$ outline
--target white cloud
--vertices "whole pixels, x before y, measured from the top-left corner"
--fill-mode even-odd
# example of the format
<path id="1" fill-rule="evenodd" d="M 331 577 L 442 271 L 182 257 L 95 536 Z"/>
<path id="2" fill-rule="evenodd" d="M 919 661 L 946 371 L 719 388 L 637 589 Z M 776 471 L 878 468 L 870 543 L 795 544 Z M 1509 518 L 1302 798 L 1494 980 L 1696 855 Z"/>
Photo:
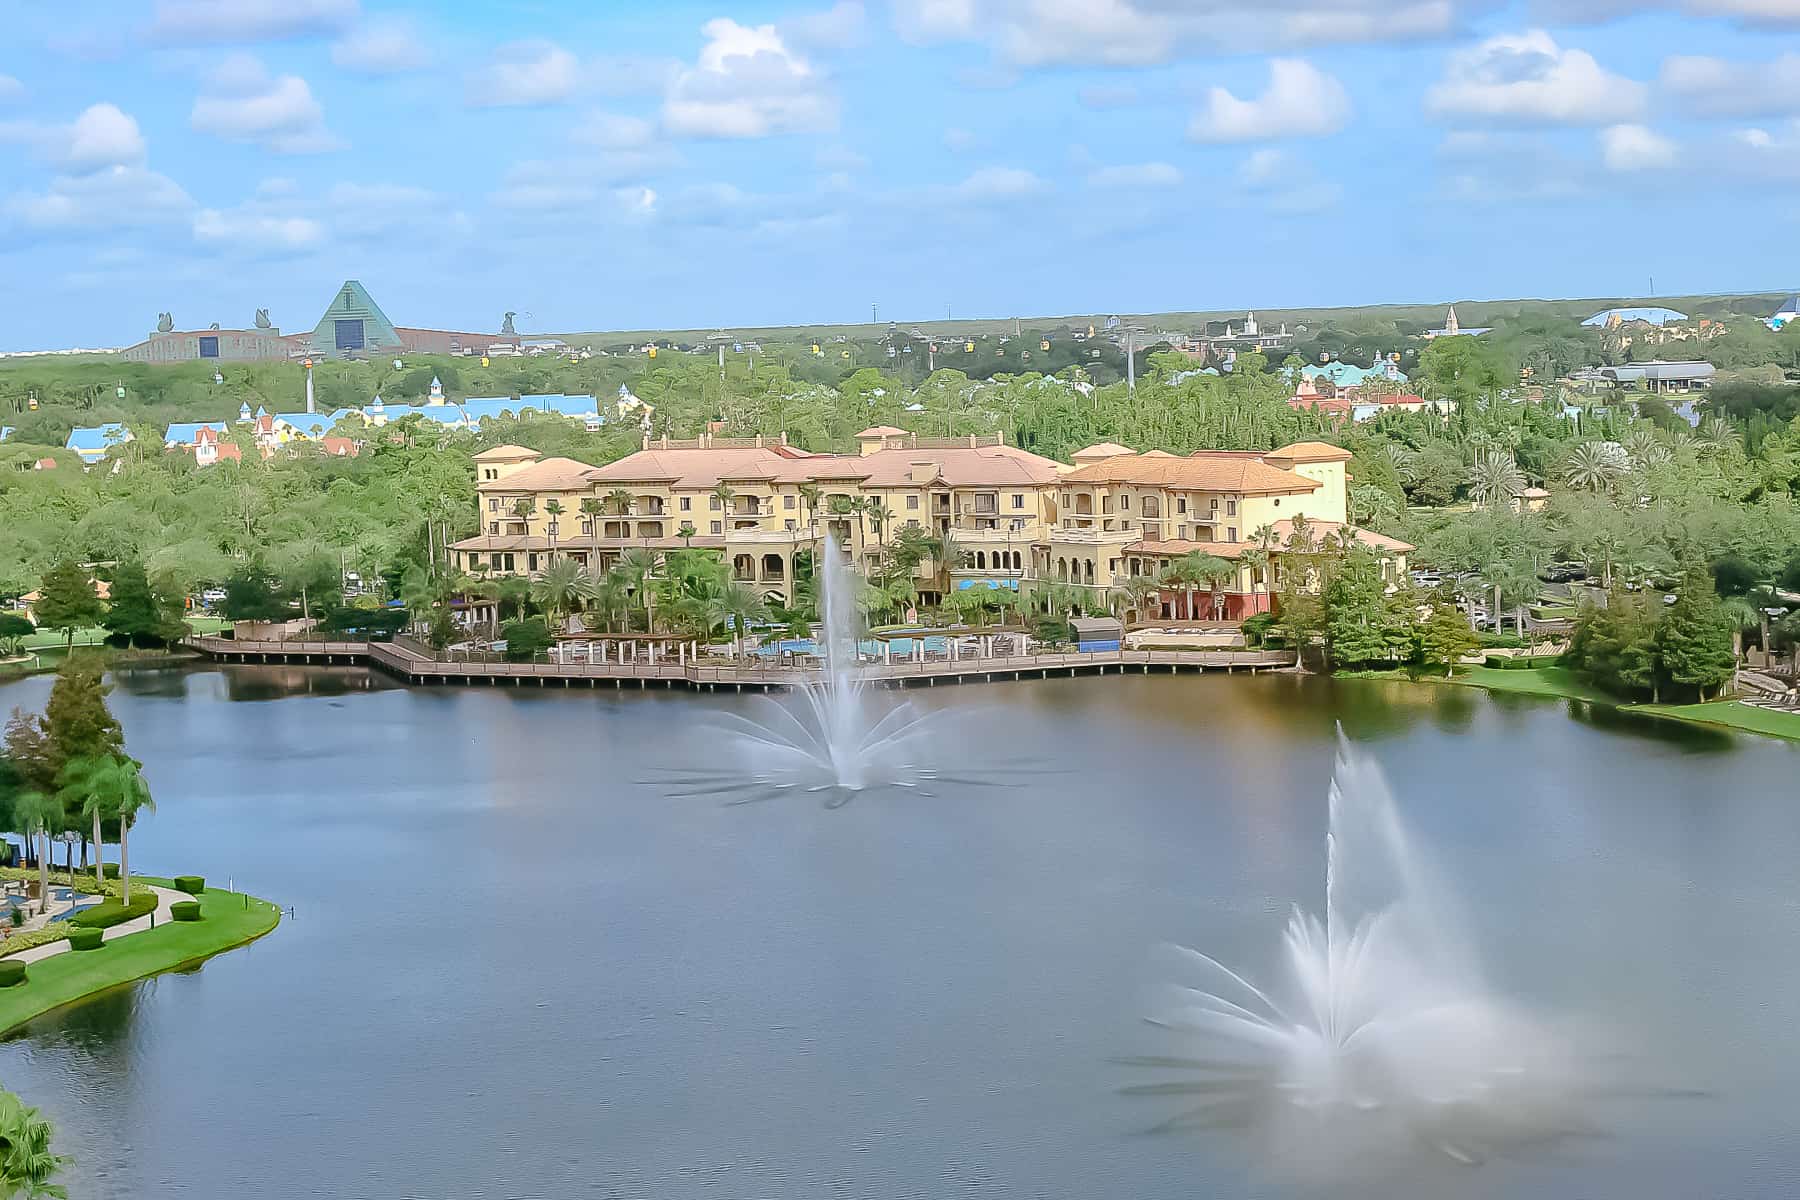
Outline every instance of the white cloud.
<path id="1" fill-rule="evenodd" d="M 954 197 L 962 200 L 981 202 L 1011 199 L 1037 194 L 1046 190 L 1047 186 L 1043 180 L 1031 171 L 1014 167 L 990 166 L 976 170 L 949 190 Z"/>
<path id="2" fill-rule="evenodd" d="M 65 231 L 154 226 L 181 219 L 193 206 L 193 200 L 172 179 L 141 166 L 116 165 L 78 175 L 57 176 L 44 191 L 19 193 L 7 199 L 6 211 L 23 226 L 42 231 Z"/>
<path id="3" fill-rule="evenodd" d="M 204 209 L 194 215 L 192 228 L 196 242 L 260 254 L 291 254 L 311 249 L 325 242 L 325 228 L 318 220 L 299 216 L 279 216 L 251 210 L 238 209 L 230 210 Z"/>
<path id="4" fill-rule="evenodd" d="M 149 34 L 155 41 L 174 44 L 246 42 L 336 34 L 352 26 L 361 12 L 359 0 L 158 0 Z"/>
<path id="5" fill-rule="evenodd" d="M 67 141 L 59 156 L 60 165 L 78 174 L 107 168 L 141 165 L 146 157 L 146 144 L 136 120 L 112 104 L 103 103 L 94 105 L 83 111 L 69 128 Z"/>
<path id="6" fill-rule="evenodd" d="M 334 64 L 347 70 L 373 75 L 398 74 L 421 69 L 429 65 L 431 58 L 412 22 L 406 18 L 384 17 L 364 21 L 331 45 L 331 57 Z"/>
<path id="7" fill-rule="evenodd" d="M 26 90 L 23 84 L 15 77 L 0 73 L 0 104 L 13 103 L 23 97 Z"/>
<path id="8" fill-rule="evenodd" d="M 1561 48 L 1550 34 L 1540 29 L 1500 35 L 1449 55 L 1444 78 L 1427 90 L 1426 107 L 1435 116 L 1495 123 L 1600 125 L 1626 122 L 1643 113 L 1647 97 L 1646 85 L 1606 71 L 1587 51 Z"/>
<path id="9" fill-rule="evenodd" d="M 1342 129 L 1352 112 L 1347 93 L 1336 79 L 1300 59 L 1274 59 L 1270 61 L 1270 82 L 1264 93 L 1253 99 L 1243 101 L 1221 86 L 1210 89 L 1206 104 L 1190 124 L 1189 137 L 1201 142 L 1234 142 L 1328 135 Z"/>
<path id="10" fill-rule="evenodd" d="M 571 139 L 578 143 L 612 151 L 641 149 L 652 144 L 655 137 L 655 127 L 650 121 L 637 117 L 595 111 L 571 131 Z"/>
<path id="11" fill-rule="evenodd" d="M 671 85 L 663 107 L 663 125 L 674 136 L 700 138 L 756 138 L 785 133 L 825 131 L 837 126 L 837 103 L 812 63 L 790 49 L 772 24 L 751 27 L 720 17 L 701 27 L 706 40 L 694 66 L 680 70 Z"/>
<path id="12" fill-rule="evenodd" d="M 1261 148 L 1251 152 L 1239 166 L 1235 176 L 1238 189 L 1248 203 L 1262 211 L 1285 216 L 1313 214 L 1335 206 L 1342 198 L 1342 187 L 1335 182 L 1321 177 L 1309 162 L 1275 148 Z"/>
<path id="13" fill-rule="evenodd" d="M 1098 188 L 1130 190 L 1141 190 L 1179 186 L 1183 181 L 1183 174 L 1176 166 L 1163 162 L 1147 162 L 1139 164 L 1105 166 L 1092 171 L 1087 178 L 1089 185 Z"/>
<path id="14" fill-rule="evenodd" d="M 340 148 L 342 143 L 325 128 L 322 109 L 305 80 L 293 75 L 271 77 L 260 60 L 244 53 L 228 57 L 213 73 L 204 92 L 197 97 L 190 116 L 191 128 L 229 140 L 258 145 L 275 153 L 294 154 L 318 153 Z"/>
<path id="15" fill-rule="evenodd" d="M 582 72 L 575 55 L 555 44 L 544 40 L 527 40 L 504 45 L 496 49 L 490 63 L 473 74 L 468 83 L 468 103 L 480 107 L 543 106 L 563 103 L 573 95 L 582 82 Z"/>
<path id="16" fill-rule="evenodd" d="M 1800 5 L 1791 0 L 1689 0 L 1684 7 L 1693 14 L 1733 19 L 1743 24 L 1755 26 L 1776 26 L 1800 24 Z"/>
<path id="17" fill-rule="evenodd" d="M 1800 54 L 1786 53 L 1767 63 L 1739 62 L 1704 56 L 1672 56 L 1663 62 L 1659 79 L 1660 88 L 1673 100 L 1678 101 L 1684 114 L 1707 117 L 1757 117 L 1800 113 Z"/>
<path id="18" fill-rule="evenodd" d="M 867 16 L 863 0 L 840 0 L 827 9 L 794 17 L 781 23 L 779 29 L 784 38 L 792 44 L 824 50 L 844 49 L 860 44 L 865 37 Z"/>
<path id="19" fill-rule="evenodd" d="M 1613 171 L 1631 171 L 1664 169 L 1676 166 L 1677 150 L 1672 141 L 1639 124 L 1620 124 L 1603 129 L 1599 135 L 1603 163 Z"/>
<path id="20" fill-rule="evenodd" d="M 1470 0 L 1401 0 L 1400 4 L 1365 0 L 1276 0 L 1272 3 L 1244 0 L 894 0 L 894 26 L 904 39 L 917 43 L 968 41 L 983 43 L 1008 62 L 1026 66 L 1058 64 L 1145 65 L 1191 54 L 1364 41 L 1397 41 L 1450 34 Z"/>

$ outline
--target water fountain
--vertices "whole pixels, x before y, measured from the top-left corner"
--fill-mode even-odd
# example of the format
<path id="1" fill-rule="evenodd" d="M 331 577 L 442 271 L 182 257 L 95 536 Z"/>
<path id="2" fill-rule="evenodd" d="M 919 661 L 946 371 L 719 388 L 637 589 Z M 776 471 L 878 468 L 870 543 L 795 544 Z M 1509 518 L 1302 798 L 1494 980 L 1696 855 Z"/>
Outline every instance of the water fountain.
<path id="1" fill-rule="evenodd" d="M 976 773 L 944 774 L 931 765 L 934 715 L 919 713 L 911 703 L 879 694 L 859 673 L 855 598 L 856 578 L 834 539 L 826 538 L 817 567 L 823 616 L 819 639 L 823 668 L 817 679 L 808 678 L 783 699 L 759 697 L 757 715 L 723 714 L 724 746 L 735 760 L 714 768 L 681 772 L 675 779 L 679 795 L 721 794 L 741 803 L 798 791 L 821 794 L 827 807 L 839 807 L 860 793 L 885 787 L 930 790 L 935 783 L 982 785 L 995 782 Z"/>
<path id="2" fill-rule="evenodd" d="M 1195 985 L 1171 987 L 1167 1007 L 1149 1022 L 1182 1042 L 1180 1054 L 1121 1058 L 1120 1064 L 1176 1074 L 1120 1089 L 1128 1095 L 1183 1098 L 1190 1103 L 1154 1130 L 1233 1129 L 1264 1141 L 1264 1160 L 1329 1178 L 1413 1156 L 1421 1149 L 1468 1166 L 1498 1155 L 1597 1134 L 1592 1107 L 1602 1095 L 1695 1095 L 1643 1086 L 1620 1077 L 1629 1060 L 1603 1053 L 1599 1041 L 1527 1015 L 1484 982 L 1458 910 L 1456 895 L 1407 836 L 1380 769 L 1341 740 L 1330 796 L 1322 916 L 1295 909 L 1283 937 L 1283 984 L 1266 990 L 1207 954 L 1180 946 L 1167 949 Z"/>

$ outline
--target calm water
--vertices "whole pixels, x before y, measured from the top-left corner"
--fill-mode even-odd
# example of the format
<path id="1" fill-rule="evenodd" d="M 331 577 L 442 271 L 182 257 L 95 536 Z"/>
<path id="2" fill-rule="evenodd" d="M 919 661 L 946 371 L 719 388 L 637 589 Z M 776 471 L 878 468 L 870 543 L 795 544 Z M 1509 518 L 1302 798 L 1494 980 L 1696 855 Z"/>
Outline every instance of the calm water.
<path id="1" fill-rule="evenodd" d="M 1374 749 L 1416 830 L 1455 872 L 1497 984 L 1520 1000 L 1586 1016 L 1639 1044 L 1664 1079 L 1714 1091 L 1706 1101 L 1623 1104 L 1600 1114 L 1613 1138 L 1475 1170 L 1425 1162 L 1402 1178 L 1333 1195 L 1719 1200 L 1800 1195 L 1800 748 L 1640 723 L 1594 722 L 1556 703 L 1387 684 L 1266 677 L 1105 678 L 911 692 L 917 702 L 957 709 L 945 756 L 1047 766 L 1015 788 L 862 799 L 834 812 L 805 797 L 737 807 L 660 797 L 653 770 L 716 759 L 706 715 L 740 697 L 518 690 L 399 691 L 376 676 L 249 667 L 145 673 L 124 679 L 113 701 L 160 803 L 134 836 L 133 863 L 156 873 L 201 872 L 295 907 L 296 917 L 254 946 L 41 1020 L 0 1049 L 0 1080 L 55 1115 L 77 1198 L 228 1197 L 1286 1197 L 1298 1191 L 1225 1135 L 1141 1137 L 1166 1112 L 1113 1092 L 1126 1078 L 1106 1059 L 1138 1051 L 1157 942 L 1195 944 L 1267 976 L 1290 904 L 1316 905 L 1334 722 Z M 0 706 L 42 703 L 47 680 L 0 687 Z"/>

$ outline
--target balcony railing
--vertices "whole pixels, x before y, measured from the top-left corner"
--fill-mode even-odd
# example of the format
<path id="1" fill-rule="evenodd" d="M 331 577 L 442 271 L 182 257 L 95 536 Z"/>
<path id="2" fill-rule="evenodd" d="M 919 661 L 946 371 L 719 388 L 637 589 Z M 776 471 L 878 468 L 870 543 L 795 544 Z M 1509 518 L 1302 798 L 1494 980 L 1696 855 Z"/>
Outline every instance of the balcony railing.
<path id="1" fill-rule="evenodd" d="M 805 528 L 774 530 L 759 528 L 729 530 L 726 535 L 728 544 L 771 545 L 804 545 L 820 540 L 823 536 L 822 528 Z"/>
<path id="2" fill-rule="evenodd" d="M 1104 530 L 1088 528 L 1076 528 L 1058 527 L 1051 532 L 1050 542 L 1089 545 L 1119 543 L 1123 544 L 1143 539 L 1142 530 Z"/>

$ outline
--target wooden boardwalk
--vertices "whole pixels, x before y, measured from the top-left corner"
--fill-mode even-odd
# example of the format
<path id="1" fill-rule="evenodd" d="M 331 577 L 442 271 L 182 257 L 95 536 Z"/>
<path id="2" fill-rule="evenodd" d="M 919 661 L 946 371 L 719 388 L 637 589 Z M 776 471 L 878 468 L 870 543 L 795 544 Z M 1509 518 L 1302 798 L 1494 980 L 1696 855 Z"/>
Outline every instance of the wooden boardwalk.
<path id="1" fill-rule="evenodd" d="M 218 661 L 372 665 L 412 684 L 503 685 L 553 687 L 659 687 L 704 690 L 781 690 L 821 678 L 818 666 L 655 663 L 521 663 L 440 660 L 403 642 L 242 642 L 214 636 L 195 636 L 183 644 Z M 1250 650 L 1119 650 L 1088 653 L 1068 653 L 865 664 L 858 672 L 860 679 L 892 688 L 1082 675 L 1220 670 L 1257 672 L 1293 668 L 1296 656 L 1290 651 Z"/>

